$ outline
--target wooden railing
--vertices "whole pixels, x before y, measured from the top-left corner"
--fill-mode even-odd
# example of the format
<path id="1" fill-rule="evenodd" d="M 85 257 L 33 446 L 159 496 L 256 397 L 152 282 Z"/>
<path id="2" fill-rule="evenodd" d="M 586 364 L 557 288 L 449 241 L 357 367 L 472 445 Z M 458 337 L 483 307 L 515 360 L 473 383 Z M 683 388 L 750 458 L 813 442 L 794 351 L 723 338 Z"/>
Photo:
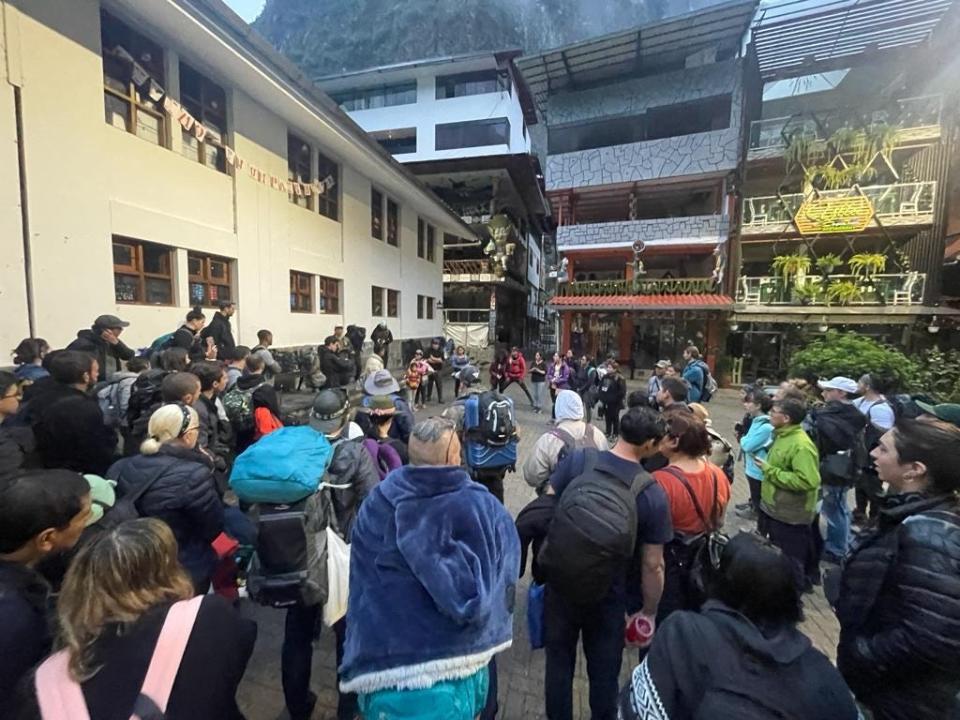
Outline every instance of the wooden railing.
<path id="1" fill-rule="evenodd" d="M 562 296 L 612 296 L 710 294 L 717 292 L 717 288 L 713 278 L 668 278 L 664 279 L 614 280 L 579 281 L 558 284 L 558 294 Z"/>

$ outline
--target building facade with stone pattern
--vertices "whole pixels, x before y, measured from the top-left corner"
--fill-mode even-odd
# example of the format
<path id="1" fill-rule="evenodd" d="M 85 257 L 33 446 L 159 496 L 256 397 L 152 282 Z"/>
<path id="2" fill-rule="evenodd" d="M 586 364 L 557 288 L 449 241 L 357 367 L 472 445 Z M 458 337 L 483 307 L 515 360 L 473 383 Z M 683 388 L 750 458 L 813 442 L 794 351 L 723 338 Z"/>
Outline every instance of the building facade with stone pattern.
<path id="1" fill-rule="evenodd" d="M 678 360 L 686 344 L 697 344 L 711 363 L 717 348 L 724 316 L 733 309 L 728 261 L 735 208 L 735 178 L 743 156 L 746 113 L 742 43 L 756 4 L 733 3 L 523 58 L 518 62 L 545 116 L 548 134 L 545 183 L 557 225 L 556 242 L 560 257 L 558 291 L 549 303 L 559 314 L 561 348 L 593 356 L 612 355 L 636 368 L 650 368 L 660 359 Z"/>

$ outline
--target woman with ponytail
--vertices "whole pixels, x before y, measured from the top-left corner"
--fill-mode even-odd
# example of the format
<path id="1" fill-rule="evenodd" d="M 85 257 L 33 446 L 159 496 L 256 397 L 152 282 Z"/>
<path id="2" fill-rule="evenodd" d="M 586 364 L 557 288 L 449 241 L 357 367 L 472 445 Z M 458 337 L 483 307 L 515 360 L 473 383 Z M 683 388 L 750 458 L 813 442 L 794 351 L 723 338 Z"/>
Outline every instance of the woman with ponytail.
<path id="1" fill-rule="evenodd" d="M 169 525 L 177 541 L 180 561 L 191 576 L 197 594 L 206 593 L 217 558 L 210 544 L 223 529 L 223 508 L 216 489 L 212 460 L 197 448 L 199 418 L 194 408 L 179 404 L 169 404 L 160 407 L 150 416 L 147 439 L 142 442 L 139 455 L 120 460 L 110 467 L 106 476 L 116 481 L 118 498 L 139 490 L 143 492 L 135 503 L 139 516 L 159 518 Z"/>
<path id="2" fill-rule="evenodd" d="M 170 348 L 181 348 L 187 351 L 191 362 L 198 362 L 207 359 L 215 359 L 217 350 L 211 337 L 204 341 L 201 337 L 201 333 L 206 323 L 206 318 L 200 306 L 195 306 L 186 316 L 184 324 L 175 332 L 170 342 Z"/>

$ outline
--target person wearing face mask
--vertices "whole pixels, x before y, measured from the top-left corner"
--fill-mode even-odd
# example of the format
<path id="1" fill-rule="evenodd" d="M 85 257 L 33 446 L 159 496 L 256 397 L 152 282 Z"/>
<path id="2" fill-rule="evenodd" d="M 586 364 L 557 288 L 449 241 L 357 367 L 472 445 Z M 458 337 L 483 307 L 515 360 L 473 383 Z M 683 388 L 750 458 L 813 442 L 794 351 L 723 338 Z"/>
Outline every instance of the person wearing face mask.
<path id="1" fill-rule="evenodd" d="M 840 627 L 836 664 L 857 698 L 877 720 L 932 720 L 954 716 L 960 684 L 960 511 L 957 494 L 960 489 L 960 429 L 933 417 L 899 419 L 871 453 L 880 480 L 888 486 L 888 492 L 880 498 L 878 522 L 855 538 L 842 571 L 835 606 Z"/>

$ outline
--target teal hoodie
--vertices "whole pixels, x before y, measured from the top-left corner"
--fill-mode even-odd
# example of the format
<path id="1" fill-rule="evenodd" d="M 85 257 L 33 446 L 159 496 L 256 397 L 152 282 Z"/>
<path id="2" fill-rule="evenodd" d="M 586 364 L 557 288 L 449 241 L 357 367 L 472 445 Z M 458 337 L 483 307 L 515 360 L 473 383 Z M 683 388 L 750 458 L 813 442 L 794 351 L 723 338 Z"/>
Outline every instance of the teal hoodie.
<path id="1" fill-rule="evenodd" d="M 760 415 L 753 418 L 748 431 L 740 440 L 740 447 L 744 454 L 745 466 L 745 474 L 750 478 L 756 480 L 763 480 L 763 472 L 755 462 L 755 458 L 766 459 L 773 439 L 773 427 L 767 415 Z"/>

